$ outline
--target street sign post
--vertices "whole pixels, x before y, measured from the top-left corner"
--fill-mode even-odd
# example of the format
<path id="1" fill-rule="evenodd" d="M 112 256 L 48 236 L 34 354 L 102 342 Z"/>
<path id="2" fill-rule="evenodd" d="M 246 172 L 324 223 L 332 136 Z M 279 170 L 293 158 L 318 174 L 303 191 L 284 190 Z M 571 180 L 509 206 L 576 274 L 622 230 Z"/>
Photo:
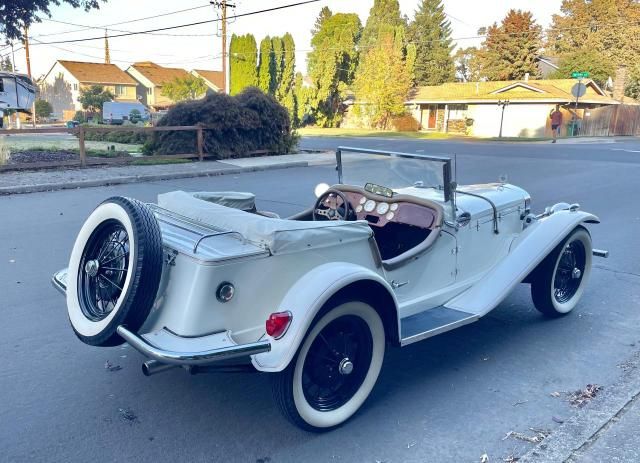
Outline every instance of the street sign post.
<path id="1" fill-rule="evenodd" d="M 575 71 L 577 72 L 572 72 L 571 77 L 575 79 L 578 79 L 578 83 L 572 88 L 572 92 L 576 98 L 575 102 L 575 106 L 573 118 L 573 136 L 577 135 L 577 113 L 579 98 L 586 93 L 586 86 L 582 84 L 582 79 L 589 77 L 590 73 L 585 71 Z"/>

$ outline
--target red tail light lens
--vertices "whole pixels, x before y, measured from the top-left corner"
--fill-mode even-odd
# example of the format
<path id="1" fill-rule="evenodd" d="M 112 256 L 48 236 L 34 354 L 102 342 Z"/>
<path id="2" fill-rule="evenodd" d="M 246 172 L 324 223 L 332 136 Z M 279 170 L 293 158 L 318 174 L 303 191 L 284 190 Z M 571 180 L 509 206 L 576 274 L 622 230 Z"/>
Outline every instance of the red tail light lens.
<path id="1" fill-rule="evenodd" d="M 280 312 L 272 313 L 266 321 L 266 333 L 273 338 L 278 339 L 284 335 L 288 328 L 292 319 L 292 313 L 287 311 L 285 312 Z"/>

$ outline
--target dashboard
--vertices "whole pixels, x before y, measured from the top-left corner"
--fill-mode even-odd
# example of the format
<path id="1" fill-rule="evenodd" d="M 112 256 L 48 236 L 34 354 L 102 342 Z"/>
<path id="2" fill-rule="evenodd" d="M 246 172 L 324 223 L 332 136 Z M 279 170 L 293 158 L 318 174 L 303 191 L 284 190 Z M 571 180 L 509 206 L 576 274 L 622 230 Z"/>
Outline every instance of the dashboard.
<path id="1" fill-rule="evenodd" d="M 426 206 L 410 202 L 402 198 L 389 198 L 367 192 L 363 192 L 343 191 L 350 203 L 356 215 L 358 220 L 366 220 L 371 226 L 382 227 L 390 223 L 399 223 L 416 226 L 422 228 L 429 229 L 433 227 L 437 217 L 437 212 Z"/>

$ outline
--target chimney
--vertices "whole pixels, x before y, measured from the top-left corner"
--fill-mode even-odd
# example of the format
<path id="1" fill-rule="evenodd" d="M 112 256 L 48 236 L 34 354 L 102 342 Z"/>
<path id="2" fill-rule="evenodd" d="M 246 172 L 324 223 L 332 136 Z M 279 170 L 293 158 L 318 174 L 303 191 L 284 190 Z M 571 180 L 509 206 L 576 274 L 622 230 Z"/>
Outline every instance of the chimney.
<path id="1" fill-rule="evenodd" d="M 627 73 L 627 66 L 621 65 L 616 69 L 613 85 L 613 99 L 620 101 L 624 100 L 623 99 L 626 85 Z"/>
<path id="2" fill-rule="evenodd" d="M 526 82 L 530 81 L 529 80 L 530 73 L 529 75 L 528 71 L 526 74 L 525 72 L 524 81 Z"/>

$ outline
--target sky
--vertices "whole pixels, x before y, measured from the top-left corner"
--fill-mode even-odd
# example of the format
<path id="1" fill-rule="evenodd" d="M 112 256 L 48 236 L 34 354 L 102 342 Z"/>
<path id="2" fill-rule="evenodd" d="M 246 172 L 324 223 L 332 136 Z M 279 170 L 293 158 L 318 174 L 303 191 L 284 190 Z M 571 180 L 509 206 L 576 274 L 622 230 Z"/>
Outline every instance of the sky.
<path id="1" fill-rule="evenodd" d="M 37 78 L 47 73 L 57 59 L 96 62 L 104 62 L 104 39 L 72 43 L 44 44 L 38 43 L 84 38 L 103 37 L 106 24 L 111 35 L 122 31 L 138 31 L 208 20 L 218 17 L 216 10 L 207 0 L 183 0 L 176 2 L 153 0 L 109 0 L 97 11 L 86 12 L 68 6 L 52 7 L 52 17 L 32 26 L 30 30 L 31 44 L 30 50 L 32 75 Z M 221 42 L 219 23 L 210 23 L 157 33 L 109 38 L 111 62 L 124 69 L 135 61 L 153 61 L 163 66 L 191 69 L 221 70 Z M 310 48 L 311 30 L 321 8 L 326 5 L 334 12 L 353 12 L 358 14 L 364 24 L 374 0 L 322 0 L 318 2 L 231 20 L 226 35 L 252 33 L 258 42 L 266 35 L 282 35 L 288 31 L 293 35 L 296 45 L 296 68 L 304 73 L 306 66 L 306 55 Z M 474 38 L 479 28 L 500 21 L 510 8 L 530 10 L 541 26 L 548 26 L 554 13 L 558 13 L 561 0 L 492 0 L 488 1 L 468 0 L 444 0 L 445 10 L 451 23 L 454 38 L 459 46 L 479 45 L 482 39 Z M 239 14 L 295 3 L 301 0 L 226 0 L 236 8 L 228 8 L 228 15 Z M 412 17 L 421 0 L 399 0 L 402 13 Z M 18 72 L 27 72 L 24 50 L 14 53 Z M 191 10 L 137 22 L 132 20 L 187 9 Z M 64 24 L 55 21 L 72 23 L 80 26 Z"/>

